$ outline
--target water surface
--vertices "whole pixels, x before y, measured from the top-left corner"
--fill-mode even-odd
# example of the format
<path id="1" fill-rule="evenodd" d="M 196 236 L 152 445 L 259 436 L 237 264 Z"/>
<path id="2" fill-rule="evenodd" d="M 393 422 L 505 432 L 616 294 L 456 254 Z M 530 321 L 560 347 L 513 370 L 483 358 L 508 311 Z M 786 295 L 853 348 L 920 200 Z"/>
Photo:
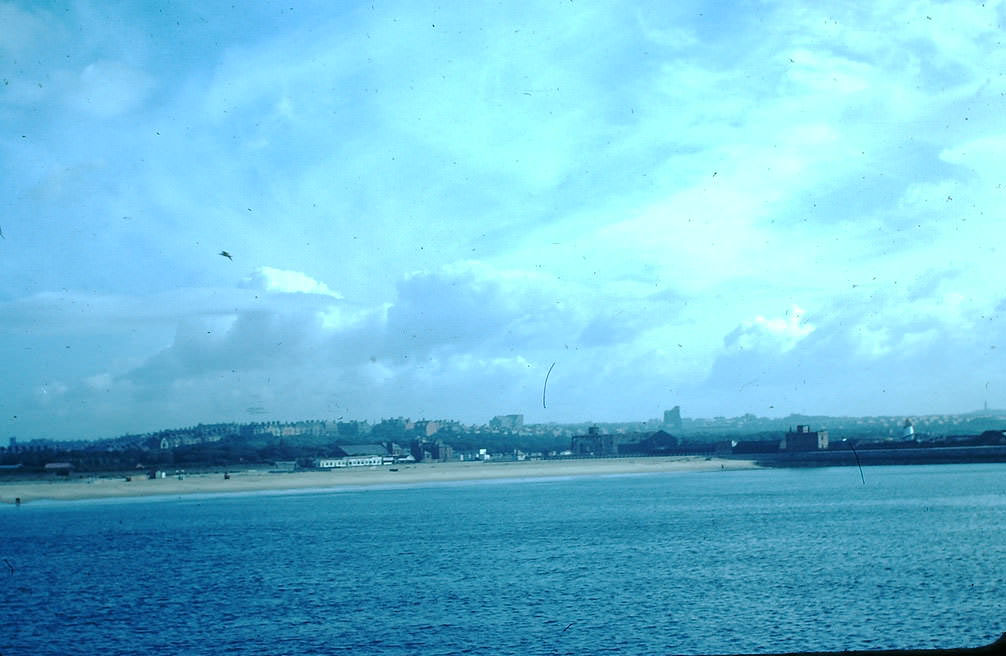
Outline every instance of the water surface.
<path id="1" fill-rule="evenodd" d="M 0 654 L 184 653 L 193 654 L 598 654 L 709 653 L 972 646 L 989 642 L 1005 630 L 1006 550 L 1006 464 L 867 468 L 865 486 L 855 469 L 766 470 L 474 483 L 309 494 L 32 504 L 0 509 L 0 553 L 15 569 L 2 573 Z"/>

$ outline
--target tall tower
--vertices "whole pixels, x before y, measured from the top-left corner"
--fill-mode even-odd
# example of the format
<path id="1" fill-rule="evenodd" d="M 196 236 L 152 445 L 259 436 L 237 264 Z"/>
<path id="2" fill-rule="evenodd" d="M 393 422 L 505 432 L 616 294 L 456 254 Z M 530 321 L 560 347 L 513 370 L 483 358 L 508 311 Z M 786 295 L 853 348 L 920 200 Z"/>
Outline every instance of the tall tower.
<path id="1" fill-rule="evenodd" d="M 682 426 L 680 407 L 676 405 L 670 410 L 666 410 L 664 413 L 664 417 L 663 422 L 664 426 L 673 430 L 680 430 Z"/>

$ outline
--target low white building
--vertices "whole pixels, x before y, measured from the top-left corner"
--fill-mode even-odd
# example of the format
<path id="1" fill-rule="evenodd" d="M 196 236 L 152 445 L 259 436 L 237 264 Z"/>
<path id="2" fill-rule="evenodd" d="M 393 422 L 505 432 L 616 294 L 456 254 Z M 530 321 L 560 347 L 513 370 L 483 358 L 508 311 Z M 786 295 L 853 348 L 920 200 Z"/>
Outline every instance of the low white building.
<path id="1" fill-rule="evenodd" d="M 336 467 L 378 466 L 383 464 L 383 457 L 379 455 L 374 455 L 372 456 L 351 456 L 342 458 L 337 462 Z"/>
<path id="2" fill-rule="evenodd" d="M 383 456 L 377 455 L 371 456 L 349 456 L 341 458 L 334 458 L 320 459 L 316 460 L 316 466 L 321 469 L 329 469 L 366 466 L 378 466 L 385 464 Z"/>

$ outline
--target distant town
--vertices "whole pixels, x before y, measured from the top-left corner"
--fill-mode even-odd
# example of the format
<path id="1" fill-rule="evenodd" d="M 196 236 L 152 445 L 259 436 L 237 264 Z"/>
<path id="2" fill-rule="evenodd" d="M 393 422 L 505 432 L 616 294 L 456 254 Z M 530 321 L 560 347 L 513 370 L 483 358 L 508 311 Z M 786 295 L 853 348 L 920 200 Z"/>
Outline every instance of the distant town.
<path id="1" fill-rule="evenodd" d="M 783 418 L 766 418 L 747 414 L 739 417 L 687 418 L 676 405 L 661 417 L 638 422 L 553 424 L 525 424 L 522 414 L 497 415 L 482 425 L 468 425 L 452 420 L 389 418 L 377 422 L 316 420 L 205 424 L 109 439 L 61 441 L 9 437 L 7 446 L 0 447 L 0 476 L 144 471 L 152 473 L 170 470 L 220 470 L 257 467 L 278 471 L 369 466 L 393 466 L 401 463 L 641 456 L 671 456 L 742 457 L 774 465 L 816 465 L 866 463 L 1006 461 L 1006 411 L 987 410 L 955 415 L 848 417 L 793 415 Z"/>

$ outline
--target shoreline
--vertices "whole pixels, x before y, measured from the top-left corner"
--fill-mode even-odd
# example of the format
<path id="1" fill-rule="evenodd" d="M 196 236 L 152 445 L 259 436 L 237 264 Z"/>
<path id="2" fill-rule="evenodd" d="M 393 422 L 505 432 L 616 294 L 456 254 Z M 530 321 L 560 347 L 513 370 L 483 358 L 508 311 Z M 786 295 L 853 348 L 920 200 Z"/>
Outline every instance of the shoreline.
<path id="1" fill-rule="evenodd" d="M 459 462 L 402 464 L 395 466 L 366 467 L 316 471 L 279 472 L 251 469 L 231 471 L 227 480 L 222 473 L 187 473 L 180 479 L 176 476 L 159 479 L 135 476 L 128 482 L 124 475 L 65 479 L 43 478 L 0 482 L 0 504 L 13 504 L 18 497 L 22 504 L 38 501 L 69 501 L 156 496 L 204 495 L 305 490 L 318 491 L 339 488 L 390 487 L 471 481 L 485 481 L 507 479 L 519 480 L 659 473 L 681 473 L 761 468 L 752 460 L 719 459 L 696 456 L 644 457 L 563 460 L 540 460 L 516 462 Z"/>

